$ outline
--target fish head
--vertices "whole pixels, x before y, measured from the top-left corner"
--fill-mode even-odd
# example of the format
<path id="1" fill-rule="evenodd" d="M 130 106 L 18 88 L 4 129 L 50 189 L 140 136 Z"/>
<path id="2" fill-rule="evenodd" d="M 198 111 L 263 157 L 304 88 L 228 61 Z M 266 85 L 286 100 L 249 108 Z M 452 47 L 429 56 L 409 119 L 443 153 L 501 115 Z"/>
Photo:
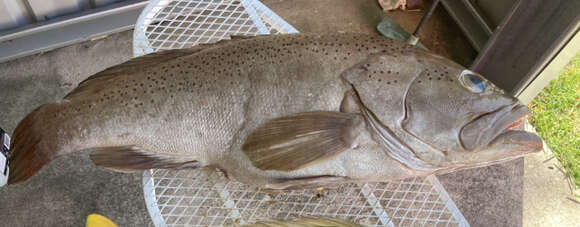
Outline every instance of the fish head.
<path id="1" fill-rule="evenodd" d="M 439 65 L 439 70 L 433 69 L 423 72 L 410 83 L 402 102 L 404 106 L 403 115 L 400 121 L 400 127 L 404 134 L 408 135 L 436 152 L 444 155 L 446 160 L 453 164 L 478 165 L 516 158 L 526 154 L 540 151 L 542 147 L 542 141 L 536 134 L 521 130 L 517 130 L 529 113 L 528 108 L 520 103 L 516 98 L 510 96 L 491 82 L 487 80 L 481 75 L 470 70 L 443 66 Z M 408 144 L 419 144 L 414 141 Z"/>
<path id="2" fill-rule="evenodd" d="M 536 135 L 527 131 L 514 130 L 529 113 L 528 109 L 515 98 L 510 96 L 482 76 L 463 67 L 445 58 L 420 52 L 410 59 L 399 63 L 400 73 L 397 86 L 387 85 L 376 82 L 364 83 L 368 80 L 362 69 L 358 71 L 361 76 L 356 77 L 351 75 L 344 76 L 357 92 L 364 107 L 370 111 L 379 123 L 393 132 L 395 138 L 408 147 L 409 153 L 421 160 L 436 166 L 477 166 L 493 162 L 512 159 L 529 153 L 541 151 L 543 141 Z M 388 63 L 380 64 L 380 59 L 394 61 L 388 57 L 379 57 L 372 65 L 391 67 Z M 365 71 L 387 71 L 379 68 Z M 383 80 L 393 80 L 389 74 Z"/>

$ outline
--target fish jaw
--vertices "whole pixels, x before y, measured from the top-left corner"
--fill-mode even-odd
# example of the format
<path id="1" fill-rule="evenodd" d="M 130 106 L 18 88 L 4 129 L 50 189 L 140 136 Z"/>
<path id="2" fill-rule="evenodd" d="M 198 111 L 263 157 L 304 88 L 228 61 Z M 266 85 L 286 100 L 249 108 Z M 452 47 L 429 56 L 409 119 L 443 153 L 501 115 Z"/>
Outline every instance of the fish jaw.
<path id="1" fill-rule="evenodd" d="M 533 133 L 514 129 L 519 127 L 529 113 L 529 108 L 516 102 L 510 105 L 504 106 L 495 111 L 481 115 L 471 122 L 467 124 L 461 129 L 459 137 L 462 144 L 467 150 L 476 152 L 491 151 L 502 153 L 508 152 L 514 154 L 509 156 L 518 156 L 541 151 L 542 147 L 542 141 L 540 137 Z"/>
<path id="2" fill-rule="evenodd" d="M 499 135 L 489 144 L 489 148 L 495 150 L 499 150 L 509 152 L 519 153 L 523 155 L 527 154 L 534 153 L 541 151 L 543 146 L 543 142 L 539 136 L 533 133 L 521 130 L 514 130 L 508 129 Z"/>

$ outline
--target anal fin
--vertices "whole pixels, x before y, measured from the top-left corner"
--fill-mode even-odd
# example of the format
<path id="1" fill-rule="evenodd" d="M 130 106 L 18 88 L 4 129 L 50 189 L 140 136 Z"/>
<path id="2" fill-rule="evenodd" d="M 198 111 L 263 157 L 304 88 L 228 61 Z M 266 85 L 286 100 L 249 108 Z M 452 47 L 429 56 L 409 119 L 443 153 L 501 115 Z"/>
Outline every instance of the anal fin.
<path id="1" fill-rule="evenodd" d="M 242 226 L 244 227 L 358 227 L 362 226 L 349 221 L 336 218 L 320 217 L 301 217 L 295 220 L 280 220 L 262 221 L 247 225 Z"/>
<path id="2" fill-rule="evenodd" d="M 287 179 L 277 179 L 276 182 L 272 183 L 266 185 L 266 188 L 283 190 L 284 189 L 300 189 L 311 188 L 333 184 L 349 182 L 350 178 L 342 176 L 326 175 L 322 175 L 318 176 L 314 176 L 297 178 Z"/>
<path id="3" fill-rule="evenodd" d="M 106 147 L 90 149 L 93 151 L 90 155 L 91 160 L 95 163 L 95 165 L 121 172 L 127 172 L 151 169 L 179 169 L 198 168 L 202 165 L 197 161 L 185 155 L 168 153 L 159 153 L 147 151 L 135 146 L 120 146 L 118 147 Z"/>

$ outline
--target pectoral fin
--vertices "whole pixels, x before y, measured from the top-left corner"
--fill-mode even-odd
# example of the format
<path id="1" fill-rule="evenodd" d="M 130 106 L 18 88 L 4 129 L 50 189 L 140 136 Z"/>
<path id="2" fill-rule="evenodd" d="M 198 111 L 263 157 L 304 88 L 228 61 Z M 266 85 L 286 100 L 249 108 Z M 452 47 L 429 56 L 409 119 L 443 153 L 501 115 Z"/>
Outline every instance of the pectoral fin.
<path id="1" fill-rule="evenodd" d="M 359 114 L 361 113 L 360 109 L 360 105 L 356 94 L 354 90 L 349 90 L 345 92 L 340 108 L 340 112 L 347 113 L 355 113 Z"/>
<path id="2" fill-rule="evenodd" d="M 243 146 L 243 151 L 257 168 L 265 170 L 274 170 L 289 171 L 299 169 L 315 162 L 325 160 L 334 156 L 353 146 L 353 142 L 358 134 L 357 131 L 362 123 L 362 118 L 359 114 L 355 114 L 327 111 L 318 111 L 314 112 L 303 113 L 291 116 L 274 119 L 261 126 L 250 135 Z"/>
<path id="3" fill-rule="evenodd" d="M 136 146 L 121 146 L 119 147 L 110 147 L 94 148 L 92 153 L 90 155 L 91 160 L 97 165 L 106 168 L 122 172 L 126 172 L 150 169 L 177 169 L 196 168 L 201 167 L 201 164 L 187 156 L 183 155 L 167 153 L 157 153 L 144 150 Z"/>

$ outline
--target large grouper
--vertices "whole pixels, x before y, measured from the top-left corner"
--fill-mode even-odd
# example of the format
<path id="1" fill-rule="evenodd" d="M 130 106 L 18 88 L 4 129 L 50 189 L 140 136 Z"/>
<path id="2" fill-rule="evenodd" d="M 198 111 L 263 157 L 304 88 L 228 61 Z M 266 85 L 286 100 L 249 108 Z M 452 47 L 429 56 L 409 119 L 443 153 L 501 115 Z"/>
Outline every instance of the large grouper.
<path id="1" fill-rule="evenodd" d="M 151 169 L 211 168 L 223 171 L 230 179 L 260 187 L 278 189 L 309 187 L 334 183 L 386 181 L 488 165 L 542 150 L 542 141 L 537 135 L 512 129 L 529 113 L 527 108 L 482 77 L 449 60 L 409 45 L 378 35 L 342 34 L 300 34 L 250 37 L 238 37 L 189 49 L 169 50 L 138 57 L 89 77 L 59 102 L 42 105 L 23 119 L 16 128 L 11 149 L 9 184 L 24 182 L 52 160 L 71 152 L 90 151 L 90 157 L 97 166 L 124 172 Z"/>

